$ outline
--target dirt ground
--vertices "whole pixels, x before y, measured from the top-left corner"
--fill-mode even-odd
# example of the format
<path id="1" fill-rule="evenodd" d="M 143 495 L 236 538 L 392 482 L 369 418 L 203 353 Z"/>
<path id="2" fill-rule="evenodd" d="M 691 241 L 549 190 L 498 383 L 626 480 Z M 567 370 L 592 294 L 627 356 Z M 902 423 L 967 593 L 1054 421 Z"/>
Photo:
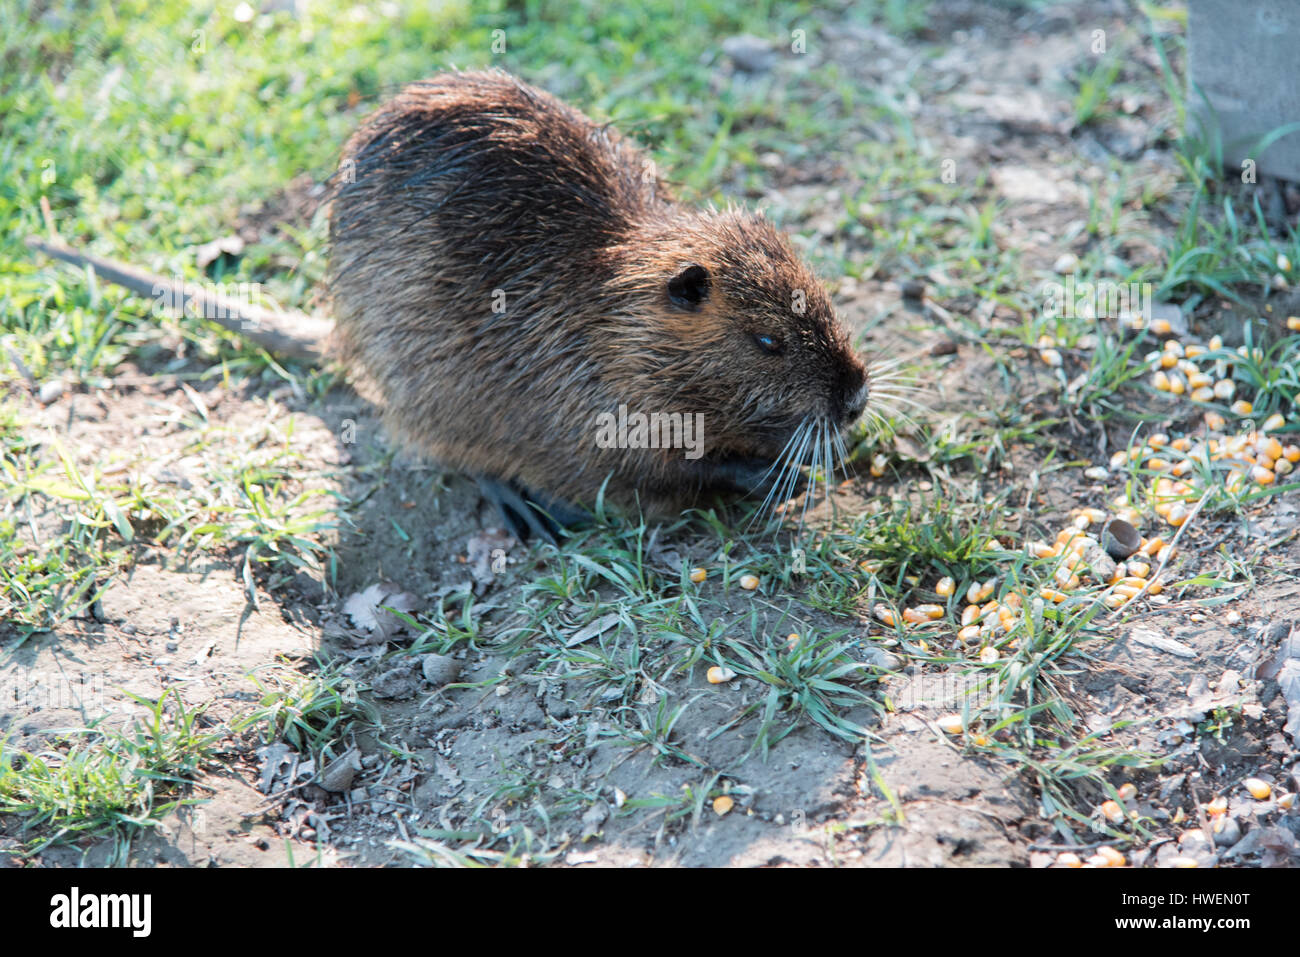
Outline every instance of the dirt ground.
<path id="1" fill-rule="evenodd" d="M 854 746 L 805 721 L 763 755 L 752 750 L 762 685 L 749 678 L 714 686 L 701 668 L 638 677 L 638 708 L 649 721 L 663 703 L 688 704 L 672 731 L 673 754 L 620 736 L 599 685 L 556 668 L 555 636 L 521 634 L 517 607 L 528 583 L 556 570 L 553 552 L 525 548 L 492 532 L 497 520 L 471 483 L 393 452 L 369 404 L 344 386 L 316 400 L 285 386 L 228 390 L 210 381 L 196 387 L 212 421 L 274 445 L 291 417 L 302 486 L 337 490 L 355 504 L 339 522 L 335 591 L 307 572 L 284 584 L 257 580 L 257 605 L 248 601 L 237 555 L 180 559 L 171 551 L 142 546 L 90 615 L 27 641 L 0 666 L 0 686 L 26 689 L 0 723 L 15 748 L 37 750 L 60 728 L 141 714 L 130 693 L 151 699 L 172 688 L 216 727 L 259 698 L 250 674 L 271 685 L 314 672 L 316 655 L 356 681 L 378 720 L 358 725 L 326 788 L 303 756 L 250 735 L 231 737 L 192 790 L 204 802 L 171 814 L 128 850 L 131 865 L 374 866 L 445 862 L 472 836 L 525 825 L 538 833 L 522 853 L 538 865 L 1047 866 L 1066 845 L 1044 822 L 1035 779 L 937 730 L 936 717 L 959 707 L 939 672 L 911 665 L 870 692 L 895 703 L 891 713 L 864 706 L 846 713 L 874 735 Z M 1274 497 L 1242 523 L 1198 526 L 1187 555 L 1277 542 L 1254 569 L 1255 587 L 1228 604 L 1165 596 L 1119 618 L 1072 660 L 1062 693 L 1090 730 L 1119 750 L 1164 755 L 1164 763 L 1133 778 L 1156 830 L 1128 855 L 1132 864 L 1157 863 L 1178 850 L 1225 865 L 1286 862 L 1296 813 L 1235 797 L 1248 775 L 1299 791 L 1295 743 L 1282 732 L 1287 710 L 1267 667 L 1300 624 L 1300 504 L 1294 494 Z M 1058 90 L 1062 74 L 1078 61 L 1084 15 L 1112 24 L 1112 6 L 1010 17 L 974 4 L 950 4 L 928 37 L 957 52 L 914 65 L 915 52 L 884 34 L 826 28 L 811 61 L 776 69 L 817 69 L 834 62 L 857 82 L 893 90 L 933 156 L 989 172 L 991 193 L 1004 205 L 998 239 L 1048 270 L 1063 252 L 1058 238 L 1089 211 L 1076 179 L 1095 155 L 1139 156 L 1178 175 L 1168 148 L 1146 141 L 1143 104 L 1099 129 L 1073 130 Z M 119 463 L 163 483 L 189 482 L 199 466 L 184 455 L 190 400 L 166 381 L 68 393 L 47 405 L 26 399 L 31 428 L 60 439 L 80 463 Z M 981 348 L 955 336 L 941 313 L 905 303 L 894 280 L 832 281 L 837 309 L 876 355 L 918 357 L 955 338 L 927 398 L 933 414 L 982 406 L 998 383 Z M 412 634 L 371 641 L 343 607 L 348 598 L 390 581 L 418 617 L 442 607 L 454 619 L 471 592 L 477 639 L 440 662 L 410 651 Z M 761 203 L 782 210 L 785 228 L 802 233 L 829 229 L 847 184 L 832 158 L 814 171 L 775 169 Z M 1052 473 L 1036 489 L 1034 520 L 1046 526 L 1080 503 L 1078 470 Z M 713 547 L 697 528 L 665 533 L 649 560 L 669 576 Z M 49 866 L 121 861 L 112 840 L 51 847 L 25 863 Z M 1229 814 L 1255 843 L 1219 841 L 1197 808 L 1216 793 L 1232 794 Z M 836 630 L 844 621 L 800 605 L 782 622 L 775 601 L 754 607 L 771 628 Z M 590 638 L 629 656 L 672 638 L 614 623 Z M 916 492 L 896 479 L 862 477 L 845 489 L 839 507 Z M 582 606 L 560 599 L 550 617 L 557 635 L 576 636 Z M 19 827 L 0 821 L 0 861 L 18 866 Z M 700 795 L 727 786 L 735 808 L 722 816 Z M 1024 483 L 1015 463 L 1033 467 L 1029 451 L 1012 448 L 1006 480 Z M 1038 370 L 1013 385 L 1032 408 Z M 456 672 L 452 688 L 425 670 L 446 666 Z M 736 622 L 752 610 L 736 597 Z M 1225 713 L 1220 734 L 1204 728 Z"/>

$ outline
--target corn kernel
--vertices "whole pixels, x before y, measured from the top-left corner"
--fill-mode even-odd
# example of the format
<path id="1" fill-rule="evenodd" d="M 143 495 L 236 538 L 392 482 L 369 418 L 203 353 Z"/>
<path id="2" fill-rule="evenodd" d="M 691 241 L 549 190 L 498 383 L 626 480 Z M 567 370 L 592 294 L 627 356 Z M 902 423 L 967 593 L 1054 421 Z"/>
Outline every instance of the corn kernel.
<path id="1" fill-rule="evenodd" d="M 971 624 L 961 628 L 958 632 L 958 637 L 962 642 L 969 643 L 977 640 L 980 634 L 980 629 L 978 625 Z"/>
<path id="2" fill-rule="evenodd" d="M 1293 445 L 1289 445 L 1284 448 L 1283 457 L 1288 461 L 1294 464 L 1300 462 L 1300 446 Z"/>
<path id="3" fill-rule="evenodd" d="M 1049 348 L 1047 349 L 1042 349 L 1039 354 L 1042 361 L 1049 366 L 1054 367 L 1061 367 L 1063 364 L 1063 359 L 1060 352 L 1055 349 Z"/>
<path id="4" fill-rule="evenodd" d="M 1118 790 L 1119 797 L 1124 800 L 1129 800 L 1137 795 L 1137 787 L 1131 782 L 1125 782 Z"/>
<path id="5" fill-rule="evenodd" d="M 1259 800 L 1266 800 L 1272 795 L 1272 789 L 1269 783 L 1258 778 L 1252 777 L 1244 780 L 1243 784 L 1252 796 Z"/>
<path id="6" fill-rule="evenodd" d="M 918 606 L 914 609 L 921 613 L 929 620 L 936 620 L 943 617 L 945 610 L 943 606 L 936 604 L 923 604 Z"/>
<path id="7" fill-rule="evenodd" d="M 1126 858 L 1122 853 L 1111 847 L 1103 845 L 1097 849 L 1097 855 L 1105 859 L 1108 867 L 1124 867 L 1126 864 Z"/>
<path id="8" fill-rule="evenodd" d="M 1250 415 L 1253 410 L 1253 406 L 1250 402 L 1243 400 L 1239 400 L 1231 405 L 1231 411 L 1238 416 L 1243 417 Z"/>
<path id="9" fill-rule="evenodd" d="M 1275 413 L 1266 419 L 1261 428 L 1263 432 L 1275 431 L 1284 428 L 1286 423 L 1285 417 L 1279 413 Z"/>
<path id="10" fill-rule="evenodd" d="M 963 728 L 961 716 L 957 714 L 948 714 L 938 718 L 936 723 L 941 730 L 949 734 L 958 734 L 962 732 Z"/>
<path id="11" fill-rule="evenodd" d="M 983 663 L 992 663 L 997 661 L 999 657 L 998 651 L 993 646 L 987 645 L 979 651 L 979 660 Z"/>
<path id="12" fill-rule="evenodd" d="M 948 597 L 954 594 L 955 588 L 955 581 L 950 577 L 943 577 L 936 585 L 935 592 L 942 597 Z"/>
<path id="13" fill-rule="evenodd" d="M 1214 412 L 1207 412 L 1204 417 L 1207 429 L 1214 431 L 1220 431 L 1224 429 L 1226 425 L 1226 421 L 1221 414 Z"/>
<path id="14" fill-rule="evenodd" d="M 1211 351 L 1217 351 L 1223 349 L 1223 341 L 1221 335 L 1214 335 L 1209 341 L 1208 346 Z"/>
<path id="15" fill-rule="evenodd" d="M 1138 561 L 1131 561 L 1127 563 L 1127 569 L 1128 575 L 1140 579 L 1146 579 L 1150 571 L 1150 565 L 1146 563 Z"/>
<path id="16" fill-rule="evenodd" d="M 893 610 L 882 604 L 877 604 L 873 610 L 873 612 L 880 621 L 889 626 L 893 627 L 896 623 L 896 618 Z"/>
<path id="17" fill-rule="evenodd" d="M 1287 328 L 1293 331 L 1300 331 L 1300 316 L 1288 316 L 1286 319 Z"/>
<path id="18" fill-rule="evenodd" d="M 759 584 L 759 580 L 755 575 L 741 575 L 739 583 L 741 588 L 745 590 L 754 590 L 758 588 Z"/>
<path id="19" fill-rule="evenodd" d="M 727 682 L 736 677 L 736 673 L 728 668 L 715 665 L 709 668 L 706 673 L 706 678 L 709 683 L 714 684 L 719 684 Z"/>
<path id="20" fill-rule="evenodd" d="M 1276 478 L 1275 473 L 1272 469 L 1260 465 L 1256 465 L 1251 468 L 1250 476 L 1253 481 L 1260 485 L 1266 485 L 1273 484 Z"/>
<path id="21" fill-rule="evenodd" d="M 734 806 L 734 800 L 730 797 L 726 795 L 721 795 L 712 802 L 713 811 L 720 817 L 731 811 Z"/>
<path id="22" fill-rule="evenodd" d="M 1222 815 L 1227 812 L 1228 802 L 1225 797 L 1220 796 L 1212 800 L 1205 807 L 1206 814 L 1212 817 Z"/>
<path id="23" fill-rule="evenodd" d="M 707 569 L 697 567 L 690 570 L 690 581 L 697 584 L 703 582 L 707 577 Z"/>
<path id="24" fill-rule="evenodd" d="M 1153 319 L 1150 325 L 1150 329 L 1154 334 L 1162 336 L 1169 335 L 1172 331 L 1172 324 L 1166 319 Z"/>

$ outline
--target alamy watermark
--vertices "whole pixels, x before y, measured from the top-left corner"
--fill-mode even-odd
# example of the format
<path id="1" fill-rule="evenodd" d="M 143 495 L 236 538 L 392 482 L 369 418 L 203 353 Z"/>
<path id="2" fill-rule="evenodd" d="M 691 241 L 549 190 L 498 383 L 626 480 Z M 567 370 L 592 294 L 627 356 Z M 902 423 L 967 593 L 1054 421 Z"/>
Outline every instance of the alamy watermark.
<path id="1" fill-rule="evenodd" d="M 627 404 L 620 404 L 617 413 L 601 412 L 596 415 L 596 445 L 603 449 L 685 449 L 685 459 L 698 460 L 704 454 L 704 417 L 702 413 L 629 412 Z"/>
<path id="2" fill-rule="evenodd" d="M 1067 274 L 1064 283 L 1049 281 L 1042 286 L 1044 316 L 1048 318 L 1081 318 L 1086 319 L 1109 318 L 1130 321 L 1138 317 L 1149 322 L 1152 316 L 1152 287 L 1151 283 L 1077 282 L 1073 274 Z"/>

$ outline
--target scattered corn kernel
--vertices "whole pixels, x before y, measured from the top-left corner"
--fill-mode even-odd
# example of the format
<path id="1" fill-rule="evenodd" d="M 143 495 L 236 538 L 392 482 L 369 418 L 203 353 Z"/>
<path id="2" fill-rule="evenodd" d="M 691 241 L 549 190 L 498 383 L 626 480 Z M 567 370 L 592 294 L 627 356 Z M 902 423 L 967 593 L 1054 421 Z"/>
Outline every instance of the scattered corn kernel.
<path id="1" fill-rule="evenodd" d="M 1235 414 L 1242 417 L 1250 415 L 1253 410 L 1253 404 L 1244 400 L 1239 400 L 1231 405 L 1231 411 Z"/>
<path id="2" fill-rule="evenodd" d="M 969 643 L 978 639 L 980 634 L 980 629 L 978 625 L 968 625 L 958 630 L 958 638 L 965 643 Z"/>
<path id="3" fill-rule="evenodd" d="M 1121 852 L 1109 846 L 1103 845 L 1097 849 L 1097 856 L 1104 858 L 1107 862 L 1107 866 L 1114 867 L 1124 867 L 1126 864 L 1126 858 Z"/>
<path id="4" fill-rule="evenodd" d="M 1300 316 L 1288 316 L 1286 319 L 1287 328 L 1293 331 L 1300 331 Z"/>
<path id="5" fill-rule="evenodd" d="M 1040 350 L 1039 354 L 1042 361 L 1049 366 L 1054 367 L 1060 367 L 1064 364 L 1061 354 L 1058 350 L 1051 348 Z"/>
<path id="6" fill-rule="evenodd" d="M 1275 431 L 1284 428 L 1286 423 L 1285 417 L 1279 413 L 1275 413 L 1266 419 L 1261 428 L 1264 432 Z"/>
<path id="7" fill-rule="evenodd" d="M 1252 796 L 1259 800 L 1266 800 L 1272 795 L 1272 789 L 1269 783 L 1258 778 L 1251 777 L 1244 780 L 1243 784 Z"/>
<path id="8" fill-rule="evenodd" d="M 955 713 L 951 713 L 938 718 L 936 723 L 941 730 L 949 734 L 958 734 L 962 732 L 963 728 L 961 716 Z"/>
<path id="9" fill-rule="evenodd" d="M 1207 412 L 1204 417 L 1207 428 L 1212 431 L 1220 431 L 1224 429 L 1226 425 L 1226 421 L 1223 416 L 1216 412 Z"/>
<path id="10" fill-rule="evenodd" d="M 740 582 L 740 587 L 745 590 L 754 590 L 758 588 L 759 584 L 759 580 L 755 575 L 741 575 Z"/>
<path id="11" fill-rule="evenodd" d="M 1137 787 L 1131 782 L 1125 782 L 1118 790 L 1119 797 L 1124 800 L 1129 800 L 1137 795 Z"/>
<path id="12" fill-rule="evenodd" d="M 735 678 L 737 673 L 725 667 L 715 665 L 709 668 L 706 673 L 706 678 L 710 684 L 719 684 L 727 682 Z"/>
<path id="13" fill-rule="evenodd" d="M 1150 571 L 1150 565 L 1144 562 L 1136 561 L 1131 561 L 1127 563 L 1127 569 L 1128 575 L 1140 579 L 1146 579 Z"/>
<path id="14" fill-rule="evenodd" d="M 1276 802 L 1278 807 L 1284 811 L 1290 811 L 1295 805 L 1296 801 L 1296 797 L 1295 793 L 1285 793 L 1278 795 Z"/>
<path id="15" fill-rule="evenodd" d="M 979 651 L 979 660 L 983 663 L 992 663 L 997 661 L 999 657 L 997 649 L 990 645 L 986 645 Z"/>
<path id="16" fill-rule="evenodd" d="M 1212 800 L 1205 806 L 1205 810 L 1208 815 L 1212 817 L 1221 815 L 1227 812 L 1228 802 L 1225 797 L 1220 796 Z"/>
<path id="17" fill-rule="evenodd" d="M 721 795 L 712 801 L 712 806 L 715 813 L 719 816 L 723 816 L 733 809 L 734 805 L 734 800 L 730 797 L 726 795 Z"/>
<path id="18" fill-rule="evenodd" d="M 896 618 L 892 609 L 885 605 L 881 604 L 877 604 L 873 610 L 874 613 L 879 620 L 885 624 L 892 627 L 896 624 Z"/>
<path id="19" fill-rule="evenodd" d="M 697 567 L 690 570 L 689 579 L 694 583 L 702 583 L 707 577 L 707 569 Z"/>
<path id="20" fill-rule="evenodd" d="M 1251 479 L 1259 485 L 1268 485 L 1274 483 L 1276 476 L 1273 470 L 1260 465 L 1252 466 L 1250 474 Z"/>
<path id="21" fill-rule="evenodd" d="M 955 588 L 955 583 L 953 579 L 949 577 L 943 577 L 936 585 L 935 592 L 942 597 L 948 597 L 954 594 Z"/>

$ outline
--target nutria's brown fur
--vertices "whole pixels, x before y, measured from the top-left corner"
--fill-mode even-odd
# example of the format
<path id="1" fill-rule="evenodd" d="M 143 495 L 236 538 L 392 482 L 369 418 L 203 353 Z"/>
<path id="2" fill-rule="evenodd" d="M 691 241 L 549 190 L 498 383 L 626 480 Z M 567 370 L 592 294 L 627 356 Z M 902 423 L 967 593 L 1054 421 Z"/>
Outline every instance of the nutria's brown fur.
<path id="1" fill-rule="evenodd" d="M 608 498 L 670 511 L 689 503 L 703 487 L 730 485 L 776 459 L 802 422 L 825 423 L 824 439 L 856 418 L 866 399 L 866 369 L 851 349 L 820 284 L 766 219 L 738 209 L 700 211 L 678 205 L 646 156 L 629 141 L 552 97 L 501 72 L 445 74 L 407 88 L 365 123 L 346 146 L 332 203 L 330 284 L 339 346 L 380 392 L 389 426 L 405 441 L 446 467 L 518 485 L 563 501 L 591 504 L 609 476 Z M 599 448 L 595 416 L 622 406 L 630 412 L 703 413 L 705 454 L 692 461 L 679 449 Z"/>

